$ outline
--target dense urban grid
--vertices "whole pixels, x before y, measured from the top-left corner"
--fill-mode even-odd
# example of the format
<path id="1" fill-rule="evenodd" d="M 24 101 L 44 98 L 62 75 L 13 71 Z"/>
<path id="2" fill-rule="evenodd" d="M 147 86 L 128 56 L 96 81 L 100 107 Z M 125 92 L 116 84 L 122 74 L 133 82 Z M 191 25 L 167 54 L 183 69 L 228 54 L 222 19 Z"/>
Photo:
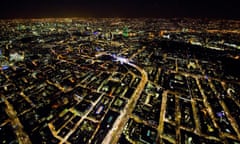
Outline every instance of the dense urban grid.
<path id="1" fill-rule="evenodd" d="M 240 144 L 240 74 L 238 69 L 240 65 L 240 21 L 199 19 L 122 19 L 118 18 L 110 19 L 94 19 L 65 18 L 55 19 L 4 20 L 0 21 L 0 137 L 0 143 L 5 144 L 21 143 L 26 144 L 34 143 L 87 144 L 133 144 L 172 144 L 176 143 L 197 144 L 217 144 L 221 143 L 232 144 Z"/>

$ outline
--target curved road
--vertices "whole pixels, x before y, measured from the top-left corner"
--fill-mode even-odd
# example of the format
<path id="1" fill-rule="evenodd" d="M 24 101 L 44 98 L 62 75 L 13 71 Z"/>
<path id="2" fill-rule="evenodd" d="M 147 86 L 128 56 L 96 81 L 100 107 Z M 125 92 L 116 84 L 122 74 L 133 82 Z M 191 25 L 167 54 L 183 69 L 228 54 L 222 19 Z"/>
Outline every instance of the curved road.
<path id="1" fill-rule="evenodd" d="M 124 63 L 135 68 L 139 71 L 141 72 L 142 77 L 140 82 L 138 86 L 134 92 L 134 93 L 131 98 L 130 98 L 128 102 L 123 110 L 124 111 L 121 111 L 120 115 L 115 122 L 112 128 L 108 133 L 106 137 L 104 139 L 102 143 L 103 144 L 115 144 L 118 142 L 119 138 L 120 137 L 125 125 L 130 117 L 138 100 L 148 80 L 148 76 L 146 72 L 141 68 L 138 66 L 134 64 L 129 62 L 126 62 Z"/>

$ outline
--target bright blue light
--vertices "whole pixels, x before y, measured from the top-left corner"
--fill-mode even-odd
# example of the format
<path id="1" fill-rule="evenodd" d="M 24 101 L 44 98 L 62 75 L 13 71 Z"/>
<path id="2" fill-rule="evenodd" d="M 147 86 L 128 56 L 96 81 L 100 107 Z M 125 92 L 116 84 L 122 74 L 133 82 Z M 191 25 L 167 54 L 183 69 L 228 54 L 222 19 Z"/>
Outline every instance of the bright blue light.
<path id="1" fill-rule="evenodd" d="M 99 49 L 101 48 L 97 47 L 94 49 L 98 52 L 101 50 Z"/>
<path id="2" fill-rule="evenodd" d="M 98 35 L 98 31 L 96 31 L 92 33 L 95 35 Z"/>
<path id="3" fill-rule="evenodd" d="M 2 66 L 2 70 L 7 70 L 9 67 L 10 66 Z"/>

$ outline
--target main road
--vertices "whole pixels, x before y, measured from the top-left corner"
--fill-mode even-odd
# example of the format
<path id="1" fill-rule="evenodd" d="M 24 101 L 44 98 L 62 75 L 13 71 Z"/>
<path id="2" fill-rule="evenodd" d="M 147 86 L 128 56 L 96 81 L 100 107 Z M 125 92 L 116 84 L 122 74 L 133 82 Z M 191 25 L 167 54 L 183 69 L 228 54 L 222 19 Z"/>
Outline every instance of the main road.
<path id="1" fill-rule="evenodd" d="M 140 71 L 142 77 L 140 82 L 138 86 L 131 97 L 128 102 L 124 108 L 121 112 L 119 117 L 118 118 L 115 122 L 112 128 L 104 139 L 102 143 L 103 144 L 115 144 L 117 143 L 125 126 L 132 113 L 137 102 L 148 80 L 148 76 L 146 72 L 143 69 L 136 65 L 132 63 L 127 59 L 118 57 L 114 57 L 118 59 L 123 63 L 126 64 L 135 68 L 139 71 Z"/>

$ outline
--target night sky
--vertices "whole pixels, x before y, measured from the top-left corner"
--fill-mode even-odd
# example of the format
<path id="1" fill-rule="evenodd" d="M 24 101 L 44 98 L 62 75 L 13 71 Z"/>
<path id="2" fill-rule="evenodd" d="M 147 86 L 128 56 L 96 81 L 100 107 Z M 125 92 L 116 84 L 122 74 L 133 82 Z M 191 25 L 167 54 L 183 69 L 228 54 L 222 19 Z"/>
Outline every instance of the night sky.
<path id="1" fill-rule="evenodd" d="M 240 19 L 240 7 L 239 0 L 101 0 L 37 0 L 5 0 L 1 1 L 0 8 L 0 18 L 30 18 L 53 17 L 159 17 L 163 18 L 174 17 L 181 17 L 204 18 L 219 18 L 236 19 Z"/>

